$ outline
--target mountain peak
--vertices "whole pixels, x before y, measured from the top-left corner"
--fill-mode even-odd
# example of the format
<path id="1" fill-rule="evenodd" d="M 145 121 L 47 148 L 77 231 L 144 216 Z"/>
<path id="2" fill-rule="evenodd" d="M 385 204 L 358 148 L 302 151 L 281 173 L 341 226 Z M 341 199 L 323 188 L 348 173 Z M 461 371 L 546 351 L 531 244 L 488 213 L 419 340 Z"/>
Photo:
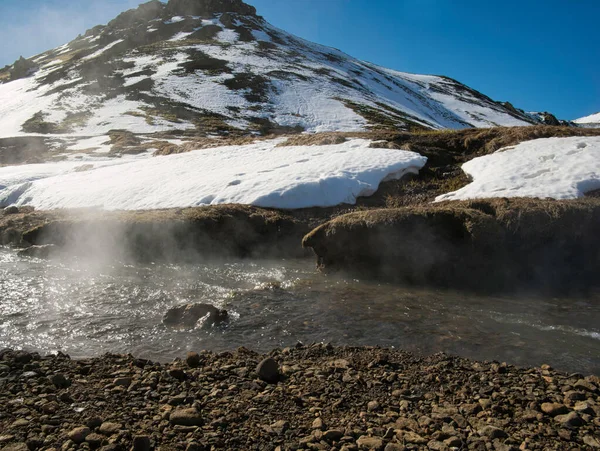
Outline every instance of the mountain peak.
<path id="1" fill-rule="evenodd" d="M 217 13 L 235 13 L 243 15 L 256 15 L 256 9 L 252 6 L 245 3 L 241 0 L 169 0 L 166 6 L 167 13 L 178 15 L 205 16 L 211 16 Z"/>
<path id="2" fill-rule="evenodd" d="M 136 23 L 147 22 L 154 19 L 167 18 L 174 16 L 197 16 L 205 18 L 213 18 L 216 14 L 229 13 L 236 13 L 241 15 L 252 16 L 256 16 L 256 9 L 252 6 L 245 3 L 241 0 L 171 0 L 166 4 L 158 0 L 152 0 L 148 2 L 141 4 L 136 8 L 123 12 L 108 24 L 109 28 L 117 28 L 117 29 L 130 27 Z"/>
<path id="3" fill-rule="evenodd" d="M 237 137 L 283 133 L 314 132 L 350 132 L 372 130 L 405 130 L 525 125 L 547 122 L 547 115 L 527 113 L 508 104 L 501 104 L 449 77 L 402 73 L 356 59 L 340 51 L 301 39 L 274 27 L 257 15 L 255 8 L 239 0 L 153 0 L 121 14 L 106 26 L 98 25 L 69 43 L 26 60 L 22 59 L 0 70 L 0 138 L 36 134 L 49 135 L 65 144 L 83 137 L 108 136 L 113 130 L 126 130 L 130 133 L 170 139 L 174 137 L 197 138 L 220 136 Z"/>

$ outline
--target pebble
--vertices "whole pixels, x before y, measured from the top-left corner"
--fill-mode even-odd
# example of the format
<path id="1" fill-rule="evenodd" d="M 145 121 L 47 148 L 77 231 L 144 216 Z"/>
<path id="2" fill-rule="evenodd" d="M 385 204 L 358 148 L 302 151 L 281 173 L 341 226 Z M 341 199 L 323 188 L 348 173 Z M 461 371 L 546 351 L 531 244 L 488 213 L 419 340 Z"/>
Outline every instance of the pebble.
<path id="1" fill-rule="evenodd" d="M 320 418 L 316 418 L 312 423 L 311 429 L 317 429 L 321 430 L 324 428 L 324 424 L 322 419 Z"/>
<path id="2" fill-rule="evenodd" d="M 104 435 L 109 436 L 118 433 L 122 428 L 121 424 L 113 422 L 103 422 L 100 426 L 99 428 L 99 432 Z"/>
<path id="3" fill-rule="evenodd" d="M 564 415 L 559 415 L 554 418 L 556 422 L 558 422 L 562 427 L 569 428 L 575 428 L 583 425 L 585 422 L 577 412 L 571 412 Z"/>
<path id="4" fill-rule="evenodd" d="M 405 431 L 397 435 L 398 439 L 407 443 L 416 444 L 423 444 L 427 443 L 428 440 L 416 433 L 411 431 Z"/>
<path id="5" fill-rule="evenodd" d="M 596 393 L 599 391 L 597 387 L 592 383 L 584 379 L 580 379 L 574 384 L 574 388 L 576 389 L 580 389 L 586 391 L 590 393 Z"/>
<path id="6" fill-rule="evenodd" d="M 188 408 L 184 409 L 177 409 L 170 413 L 170 422 L 172 425 L 189 426 L 200 426 L 204 423 L 201 415 L 195 408 Z"/>
<path id="7" fill-rule="evenodd" d="M 259 363 L 256 368 L 256 372 L 259 378 L 264 381 L 268 383 L 277 383 L 280 378 L 279 367 L 277 363 L 274 359 L 270 358 L 266 358 Z"/>
<path id="8" fill-rule="evenodd" d="M 29 426 L 30 422 L 28 420 L 21 418 L 16 420 L 12 423 L 12 427 L 17 428 L 25 427 Z"/>
<path id="9" fill-rule="evenodd" d="M 382 410 L 379 402 L 377 401 L 370 401 L 367 405 L 367 410 L 371 412 Z"/>
<path id="10" fill-rule="evenodd" d="M 383 449 L 383 440 L 377 437 L 361 436 L 356 442 L 360 450 L 374 450 L 378 451 Z"/>
<path id="11" fill-rule="evenodd" d="M 188 352 L 187 354 L 186 361 L 187 365 L 192 368 L 195 368 L 200 366 L 201 360 L 199 354 L 195 352 Z"/>
<path id="12" fill-rule="evenodd" d="M 587 399 L 586 395 L 579 391 L 570 390 L 572 391 L 565 392 L 564 399 L 565 404 L 570 405 L 574 404 L 577 401 L 582 401 Z"/>
<path id="13" fill-rule="evenodd" d="M 48 380 L 55 386 L 58 388 L 66 388 L 70 386 L 71 385 L 69 380 L 62 374 L 55 374 L 48 376 Z"/>
<path id="14" fill-rule="evenodd" d="M 3 447 L 1 451 L 29 451 L 29 450 L 28 446 L 24 443 L 14 443 L 16 444 L 11 444 L 4 447 Z"/>
<path id="15" fill-rule="evenodd" d="M 81 426 L 71 430 L 67 435 L 69 439 L 78 444 L 83 442 L 86 438 L 91 432 L 91 430 L 86 426 Z"/>
<path id="16" fill-rule="evenodd" d="M 569 409 L 563 404 L 559 403 L 543 403 L 541 406 L 541 410 L 545 413 L 552 416 L 560 415 L 568 413 Z"/>
<path id="17" fill-rule="evenodd" d="M 332 429 L 325 431 L 322 435 L 324 439 L 325 440 L 330 443 L 339 441 L 344 435 L 344 431 L 336 429 Z"/>
<path id="18" fill-rule="evenodd" d="M 105 439 L 105 437 L 99 434 L 95 433 L 90 433 L 85 439 L 86 442 L 93 448 L 97 448 L 102 445 L 102 443 Z"/>
<path id="19" fill-rule="evenodd" d="M 406 449 L 406 447 L 400 444 L 390 442 L 385 446 L 384 451 L 405 451 Z"/>
<path id="20" fill-rule="evenodd" d="M 131 377 L 119 377 L 121 378 L 116 378 L 113 382 L 114 385 L 117 386 L 128 387 L 131 385 L 132 379 Z"/>
<path id="21" fill-rule="evenodd" d="M 133 439 L 132 451 L 150 451 L 151 447 L 151 442 L 149 436 L 145 435 L 136 435 Z"/>
<path id="22" fill-rule="evenodd" d="M 282 420 L 280 420 L 270 425 L 271 428 L 276 434 L 281 435 L 288 429 L 289 429 L 290 425 L 288 421 Z"/>
<path id="23" fill-rule="evenodd" d="M 508 434 L 500 428 L 494 426 L 488 425 L 478 430 L 480 436 L 486 437 L 492 440 L 500 438 L 507 438 Z"/>
<path id="24" fill-rule="evenodd" d="M 89 428 L 94 429 L 95 429 L 101 426 L 103 422 L 102 418 L 97 416 L 93 416 L 86 419 L 85 423 Z"/>
<path id="25" fill-rule="evenodd" d="M 19 208 L 15 206 L 10 206 L 5 208 L 4 209 L 3 211 L 5 215 L 19 214 Z"/>

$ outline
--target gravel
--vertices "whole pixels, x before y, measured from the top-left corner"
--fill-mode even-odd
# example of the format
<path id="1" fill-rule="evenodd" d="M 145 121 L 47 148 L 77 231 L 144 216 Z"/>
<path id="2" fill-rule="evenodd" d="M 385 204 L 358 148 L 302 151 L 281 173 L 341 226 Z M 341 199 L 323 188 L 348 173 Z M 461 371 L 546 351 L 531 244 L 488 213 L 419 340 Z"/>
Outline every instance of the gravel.
<path id="1" fill-rule="evenodd" d="M 218 354 L 204 351 L 164 364 L 122 355 L 110 355 L 74 361 L 64 354 L 42 357 L 35 353 L 0 350 L 0 451 L 21 450 L 65 451 L 78 449 L 110 451 L 129 450 L 325 450 L 348 451 L 371 450 L 591 450 L 600 449 L 600 377 L 558 372 L 549 367 L 520 368 L 496 362 L 477 362 L 442 354 L 422 357 L 401 351 L 371 347 L 298 346 L 261 355 L 244 348 Z"/>

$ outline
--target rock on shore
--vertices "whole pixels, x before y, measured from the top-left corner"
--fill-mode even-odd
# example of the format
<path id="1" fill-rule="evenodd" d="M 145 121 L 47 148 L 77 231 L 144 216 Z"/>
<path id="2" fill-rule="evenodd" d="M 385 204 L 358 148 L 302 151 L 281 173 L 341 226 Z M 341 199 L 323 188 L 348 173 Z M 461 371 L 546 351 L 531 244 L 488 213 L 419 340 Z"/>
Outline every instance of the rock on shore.
<path id="1" fill-rule="evenodd" d="M 600 381 L 599 377 L 559 373 L 548 367 L 522 369 L 496 362 L 476 362 L 440 354 L 424 357 L 390 349 L 298 345 L 293 348 L 272 351 L 267 357 L 242 348 L 234 352 L 194 354 L 193 367 L 178 359 L 167 365 L 127 356 L 108 354 L 94 359 L 72 360 L 65 355 L 42 357 L 36 354 L 3 350 L 0 355 L 0 450 L 64 450 L 77 449 L 124 450 L 180 450 L 243 449 L 274 450 L 559 450 L 600 448 Z M 278 380 L 265 381 L 258 375 L 267 360 L 279 374 Z"/>

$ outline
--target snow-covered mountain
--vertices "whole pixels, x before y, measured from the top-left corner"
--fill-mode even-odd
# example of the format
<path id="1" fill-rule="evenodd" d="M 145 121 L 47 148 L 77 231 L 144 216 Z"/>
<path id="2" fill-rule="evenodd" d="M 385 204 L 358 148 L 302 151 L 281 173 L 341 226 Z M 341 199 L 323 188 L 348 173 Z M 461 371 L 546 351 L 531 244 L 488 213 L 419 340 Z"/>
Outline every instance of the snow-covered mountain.
<path id="1" fill-rule="evenodd" d="M 583 127 L 596 128 L 600 128 L 600 112 L 574 120 L 573 122 L 579 126 Z"/>
<path id="2" fill-rule="evenodd" d="M 525 125 L 540 122 L 534 116 L 492 100 L 484 95 L 448 77 L 403 73 L 358 60 L 338 50 L 306 41 L 273 26 L 257 15 L 255 9 L 239 0 L 170 0 L 167 4 L 154 0 L 121 14 L 105 26 L 97 26 L 67 44 L 29 59 L 22 59 L 0 70 L 0 138 L 30 135 L 78 138 L 106 135 L 110 130 L 121 129 L 140 134 L 158 134 L 164 137 L 261 134 L 290 132 L 355 131 L 371 129 L 453 128 Z"/>

